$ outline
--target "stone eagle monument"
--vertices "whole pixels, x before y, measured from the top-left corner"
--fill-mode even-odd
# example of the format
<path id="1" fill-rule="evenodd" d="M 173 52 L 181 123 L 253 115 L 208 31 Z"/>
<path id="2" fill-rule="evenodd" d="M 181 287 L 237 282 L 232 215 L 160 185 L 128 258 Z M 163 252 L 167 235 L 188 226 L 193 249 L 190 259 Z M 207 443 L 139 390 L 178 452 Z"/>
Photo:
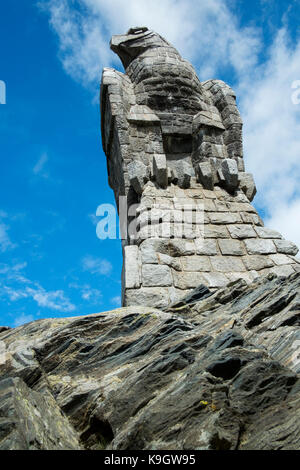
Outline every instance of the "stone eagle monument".
<path id="1" fill-rule="evenodd" d="M 145 27 L 131 28 L 125 35 L 112 36 L 110 47 L 119 57 L 125 69 L 125 74 L 110 68 L 104 68 L 101 86 L 101 124 L 103 148 L 107 158 L 109 183 L 114 192 L 118 208 L 121 195 L 126 198 L 125 233 L 123 228 L 123 252 L 122 297 L 124 306 L 138 304 L 161 307 L 175 302 L 201 284 L 214 290 L 240 278 L 250 283 L 257 277 L 272 272 L 286 277 L 299 269 L 299 261 L 293 257 L 299 252 L 294 243 L 284 240 L 278 232 L 266 228 L 251 202 L 256 192 L 253 176 L 245 171 L 243 156 L 242 121 L 236 103 L 235 93 L 227 84 L 219 80 L 200 82 L 192 65 L 181 57 L 177 50 L 158 34 Z M 119 214 L 124 223 L 124 213 Z M 127 226 L 135 228 L 127 231 Z"/>

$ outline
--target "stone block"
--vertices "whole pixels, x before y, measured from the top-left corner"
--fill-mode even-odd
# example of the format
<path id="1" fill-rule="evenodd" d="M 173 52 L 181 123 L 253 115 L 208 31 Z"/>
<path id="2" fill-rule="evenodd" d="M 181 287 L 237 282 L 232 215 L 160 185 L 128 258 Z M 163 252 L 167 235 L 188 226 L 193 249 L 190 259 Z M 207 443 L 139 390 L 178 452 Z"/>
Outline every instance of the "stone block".
<path id="1" fill-rule="evenodd" d="M 171 286 L 173 282 L 172 281 L 172 277 L 171 272 L 169 267 L 164 265 L 142 265 L 142 283 L 143 287 L 164 287 Z"/>
<path id="2" fill-rule="evenodd" d="M 202 162 L 196 165 L 196 174 L 198 181 L 202 184 L 205 189 L 209 190 L 213 190 L 214 186 L 214 178 L 213 173 L 210 162 Z"/>
<path id="3" fill-rule="evenodd" d="M 124 255 L 123 268 L 123 283 L 125 288 L 136 288 L 140 287 L 141 281 L 141 264 L 138 246 L 134 245 L 130 246 L 125 246 L 123 251 Z"/>
<path id="4" fill-rule="evenodd" d="M 156 308 L 162 308 L 170 303 L 169 289 L 165 287 L 155 287 L 157 288 L 149 287 L 143 287 L 139 289 L 126 289 L 124 297 L 124 306 L 130 306 L 139 305 L 153 307 L 154 304 Z"/>
<path id="5" fill-rule="evenodd" d="M 178 272 L 174 272 L 174 285 L 175 287 L 183 290 L 192 289 L 196 287 L 201 284 L 205 284 L 205 280 L 202 274 L 203 273 L 195 272 L 184 272 L 180 273 Z"/>
<path id="6" fill-rule="evenodd" d="M 182 269 L 180 258 L 175 258 L 165 254 L 159 253 L 156 254 L 159 264 L 166 265 L 170 267 L 171 267 L 177 271 L 181 271 Z"/>
<path id="7" fill-rule="evenodd" d="M 274 264 L 279 266 L 284 265 L 295 264 L 295 262 L 293 258 L 284 254 L 273 254 L 275 255 L 270 255 L 270 257 L 274 263 Z"/>
<path id="8" fill-rule="evenodd" d="M 237 189 L 239 183 L 238 174 L 237 162 L 233 159 L 226 158 L 228 159 L 223 159 L 221 165 L 221 170 L 225 180 L 225 187 L 231 192 L 235 191 L 235 189 Z"/>
<path id="9" fill-rule="evenodd" d="M 211 288 L 217 288 L 226 286 L 229 282 L 227 277 L 223 274 L 219 272 L 214 272 L 210 273 L 203 273 L 202 275 L 204 279 L 204 284 Z"/>
<path id="10" fill-rule="evenodd" d="M 279 253 L 280 253 L 286 254 L 294 256 L 298 253 L 299 250 L 297 246 L 293 242 L 285 240 L 274 240 L 275 245 Z"/>
<path id="11" fill-rule="evenodd" d="M 257 235 L 254 229 L 251 225 L 244 224 L 238 225 L 240 224 L 236 225 L 228 225 L 227 227 L 232 238 L 237 239 L 257 238 Z"/>
<path id="12" fill-rule="evenodd" d="M 211 199 L 204 199 L 202 202 L 202 206 L 204 210 L 204 211 L 208 212 L 212 212 L 216 211 L 216 207 L 214 201 Z"/>
<path id="13" fill-rule="evenodd" d="M 157 240 L 151 239 L 147 239 L 142 242 L 140 246 L 141 258 L 142 264 L 158 264 L 158 261 L 156 253 L 159 247 L 159 241 Z"/>
<path id="14" fill-rule="evenodd" d="M 228 273 L 234 272 L 234 271 L 238 272 L 242 272 L 246 271 L 246 269 L 243 263 L 241 258 L 234 257 L 228 256 L 216 256 L 210 258 L 212 266 L 214 271 Z"/>
<path id="15" fill-rule="evenodd" d="M 175 167 L 176 172 L 176 176 L 178 180 L 178 184 L 180 188 L 185 189 L 189 188 L 190 186 L 191 177 L 193 176 L 193 171 L 191 166 L 187 162 L 183 160 L 180 160 L 176 162 L 176 169 Z"/>
<path id="16" fill-rule="evenodd" d="M 218 253 L 217 243 L 215 239 L 208 239 L 205 238 L 201 239 L 196 239 L 195 241 L 196 253 L 199 255 L 206 255 L 210 256 L 217 255 Z"/>
<path id="17" fill-rule="evenodd" d="M 260 238 L 273 239 L 282 239 L 282 235 L 278 232 L 272 229 L 265 227 L 255 227 L 255 229 L 257 233 Z"/>
<path id="18" fill-rule="evenodd" d="M 182 256 L 187 256 L 195 254 L 195 246 L 194 241 L 192 241 L 181 239 L 175 240 L 177 239 L 173 239 L 166 242 L 166 243 L 168 251 L 166 252 L 171 256 L 175 257 Z"/>
<path id="19" fill-rule="evenodd" d="M 158 185 L 162 188 L 166 188 L 168 185 L 168 173 L 167 169 L 166 156 L 163 154 L 157 154 L 153 156 L 153 170 L 154 176 Z"/>
<path id="20" fill-rule="evenodd" d="M 209 213 L 210 222 L 213 224 L 232 224 L 241 223 L 242 221 L 240 216 L 238 213 L 222 212 L 218 212 L 214 213 Z"/>
<path id="21" fill-rule="evenodd" d="M 148 180 L 148 178 L 149 172 L 147 167 L 141 161 L 135 160 L 128 164 L 128 172 L 130 183 L 136 192 L 138 194 L 142 194 L 144 187 L 144 186 Z"/>
<path id="22" fill-rule="evenodd" d="M 204 230 L 205 238 L 229 238 L 229 234 L 227 229 L 226 226 L 216 225 L 205 225 Z"/>
<path id="23" fill-rule="evenodd" d="M 218 243 L 219 243 L 220 250 L 223 255 L 227 255 L 240 256 L 244 254 L 245 254 L 245 249 L 243 244 L 239 240 L 225 239 L 220 239 Z"/>
<path id="24" fill-rule="evenodd" d="M 208 256 L 188 256 L 190 257 L 186 257 L 182 258 L 182 267 L 184 271 L 195 272 L 207 272 L 211 271 L 211 264 Z"/>
<path id="25" fill-rule="evenodd" d="M 275 254 L 276 252 L 276 248 L 273 241 L 272 240 L 264 239 L 247 239 L 249 240 L 245 240 L 245 243 L 248 254 L 252 255 L 259 254 Z"/>
<path id="26" fill-rule="evenodd" d="M 289 276 L 295 272 L 292 266 L 290 265 L 285 265 L 281 266 L 277 266 L 270 269 L 270 271 L 278 276 L 288 277 Z"/>
<path id="27" fill-rule="evenodd" d="M 256 194 L 257 191 L 253 176 L 251 173 L 240 172 L 239 175 L 239 179 L 240 181 L 239 186 L 245 194 L 249 201 L 251 202 L 254 198 Z"/>
<path id="28" fill-rule="evenodd" d="M 274 264 L 270 256 L 258 255 L 252 255 L 250 256 L 245 256 L 242 258 L 247 270 L 251 271 L 252 270 L 259 271 L 274 266 Z"/>

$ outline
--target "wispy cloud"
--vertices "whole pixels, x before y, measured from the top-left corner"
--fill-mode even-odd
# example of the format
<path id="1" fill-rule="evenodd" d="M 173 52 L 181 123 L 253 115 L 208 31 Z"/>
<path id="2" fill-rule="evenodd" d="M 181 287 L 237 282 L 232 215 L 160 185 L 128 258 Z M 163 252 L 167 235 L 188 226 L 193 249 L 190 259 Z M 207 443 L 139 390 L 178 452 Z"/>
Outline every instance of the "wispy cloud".
<path id="1" fill-rule="evenodd" d="M 84 271 L 88 271 L 93 274 L 108 275 L 112 272 L 112 265 L 109 261 L 105 259 L 99 258 L 89 255 L 86 255 L 82 260 L 82 267 Z"/>
<path id="2" fill-rule="evenodd" d="M 110 302 L 111 304 L 115 306 L 120 307 L 121 305 L 121 298 L 120 296 L 116 296 L 114 297 L 110 300 Z"/>
<path id="3" fill-rule="evenodd" d="M 4 211 L 0 211 L 0 251 L 3 252 L 14 249 L 17 245 L 11 241 L 9 234 L 8 234 L 10 227 L 5 221 L 3 220 L 8 218 L 8 216 Z"/>
<path id="4" fill-rule="evenodd" d="M 83 300 L 88 302 L 91 304 L 97 304 L 101 303 L 103 299 L 103 295 L 101 291 L 99 289 L 93 288 L 89 285 L 87 284 L 81 285 L 77 283 L 73 283 L 69 284 L 69 287 L 75 289 L 79 292 L 82 299 Z"/>
<path id="5" fill-rule="evenodd" d="M 45 2 L 40 2 L 41 7 L 49 13 L 51 26 L 59 38 L 59 53 L 64 69 L 76 80 L 88 86 L 92 82 L 98 82 L 102 67 L 120 63 L 110 50 L 108 45 L 111 34 L 119 34 L 126 31 L 134 25 L 145 25 L 163 35 L 178 48 L 181 53 L 187 58 L 201 63 L 200 70 L 203 79 L 209 78 L 220 68 L 230 66 L 237 70 L 244 70 L 254 65 L 256 58 L 255 52 L 260 48 L 260 31 L 255 28 L 239 26 L 237 19 L 231 12 L 223 0 L 211 0 L 207 2 L 196 2 L 192 0 L 126 0 L 114 0 L 110 2 L 106 0 L 80 0 L 73 2 L 66 0 L 52 0 Z"/>
<path id="6" fill-rule="evenodd" d="M 300 244 L 299 211 L 300 191 L 299 187 L 300 173 L 300 106 L 292 103 L 292 85 L 295 80 L 300 78 L 300 41 L 292 44 L 286 29 L 280 29 L 269 51 L 269 57 L 266 63 L 255 69 L 251 75 L 240 80 L 238 93 L 244 122 L 245 156 L 247 169 L 254 173 L 258 189 L 258 194 L 255 201 L 258 206 L 264 209 L 268 225 L 278 230 L 281 229 L 285 236 Z"/>
<path id="7" fill-rule="evenodd" d="M 26 263 L 17 263 L 13 264 L 0 264 L 0 276 L 2 276 L 0 288 L 0 297 L 6 298 L 11 302 L 15 302 L 24 299 L 30 299 L 36 302 L 38 306 L 51 310 L 63 312 L 71 312 L 75 310 L 75 306 L 70 301 L 62 290 L 48 291 L 38 283 L 30 280 L 23 272 L 26 267 Z"/>
<path id="8" fill-rule="evenodd" d="M 45 167 L 48 161 L 48 155 L 45 153 L 43 153 L 39 158 L 32 170 L 34 174 L 35 175 L 44 178 L 49 178 L 49 174 Z"/>

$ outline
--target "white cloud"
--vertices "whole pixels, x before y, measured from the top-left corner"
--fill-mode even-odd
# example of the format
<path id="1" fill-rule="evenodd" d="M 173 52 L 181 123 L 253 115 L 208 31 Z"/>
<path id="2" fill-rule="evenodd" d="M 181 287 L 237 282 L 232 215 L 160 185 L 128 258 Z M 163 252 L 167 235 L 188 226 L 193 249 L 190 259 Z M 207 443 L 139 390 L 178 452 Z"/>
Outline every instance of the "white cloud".
<path id="1" fill-rule="evenodd" d="M 71 303 L 62 290 L 50 291 L 48 292 L 44 289 L 40 287 L 36 288 L 29 288 L 27 287 L 25 291 L 38 305 L 38 306 L 46 308 L 57 311 L 66 312 L 71 312 L 75 310 L 75 306 Z"/>
<path id="2" fill-rule="evenodd" d="M 8 216 L 4 211 L 0 211 L 0 251 L 3 252 L 3 253 L 16 247 L 16 244 L 13 243 L 10 238 L 8 232 L 10 228 L 7 224 L 3 222 L 3 218 L 4 219 L 8 218 Z"/>
<path id="3" fill-rule="evenodd" d="M 88 255 L 82 259 L 82 266 L 85 271 L 89 271 L 93 274 L 108 275 L 111 273 L 112 269 L 112 264 L 108 261 L 104 259 L 95 257 Z"/>
<path id="4" fill-rule="evenodd" d="M 99 82 L 102 67 L 114 64 L 120 64 L 119 60 L 109 49 L 110 35 L 125 33 L 130 27 L 138 25 L 145 25 L 161 34 L 177 47 L 181 54 L 185 57 L 203 64 L 200 68 L 202 79 L 210 78 L 219 68 L 230 66 L 239 71 L 247 69 L 256 62 L 255 52 L 260 46 L 258 30 L 250 27 L 244 28 L 239 27 L 237 19 L 230 11 L 223 0 L 211 0 L 207 2 L 197 2 L 190 0 L 123 0 L 78 0 L 74 3 L 67 0 L 51 0 L 46 2 L 40 2 L 41 7 L 49 13 L 51 26 L 59 38 L 59 54 L 65 70 L 76 80 L 88 85 L 92 82 Z"/>
<path id="5" fill-rule="evenodd" d="M 38 306 L 57 311 L 66 312 L 71 312 L 75 310 L 75 306 L 69 300 L 62 290 L 50 291 L 46 291 L 43 287 L 27 278 L 22 271 L 26 266 L 26 263 L 17 263 L 12 265 L 4 264 L 0 265 L 0 274 L 2 277 L 0 287 L 0 296 L 8 299 L 9 301 L 14 302 L 23 299 L 31 299 L 36 302 Z"/>
<path id="6" fill-rule="evenodd" d="M 89 285 L 87 284 L 81 285 L 76 283 L 72 283 L 68 285 L 70 286 L 68 287 L 78 290 L 82 299 L 92 304 L 98 304 L 102 302 L 103 297 L 102 293 L 99 289 L 93 288 Z"/>
<path id="7" fill-rule="evenodd" d="M 43 177 L 44 178 L 48 178 L 49 176 L 48 172 L 45 170 L 45 166 L 48 161 L 48 155 L 45 153 L 43 153 L 38 160 L 34 166 L 32 172 L 37 176 Z"/>
<path id="8" fill-rule="evenodd" d="M 119 296 L 115 296 L 117 297 L 113 297 L 110 301 L 110 303 L 118 307 L 121 307 L 121 297 Z"/>
<path id="9" fill-rule="evenodd" d="M 300 212 L 295 209 L 300 207 L 294 204 L 300 197 L 299 183 L 300 177 L 300 106 L 292 103 L 292 85 L 295 80 L 300 77 L 300 43 L 290 44 L 286 30 L 282 29 L 278 33 L 269 53 L 269 57 L 266 63 L 255 69 L 249 78 L 243 78 L 239 84 L 240 106 L 245 125 L 244 126 L 245 157 L 247 169 L 254 173 L 258 188 L 256 203 L 267 212 L 268 223 L 278 224 L 277 229 L 281 226 L 279 215 L 285 212 L 293 213 L 299 222 Z M 299 228 L 293 230 L 287 234 L 288 238 L 299 239 Z"/>
<path id="10" fill-rule="evenodd" d="M 9 226 L 5 224 L 1 223 L 0 226 L 0 250 L 1 252 L 5 252 L 16 247 L 16 245 L 12 243 L 8 234 Z"/>

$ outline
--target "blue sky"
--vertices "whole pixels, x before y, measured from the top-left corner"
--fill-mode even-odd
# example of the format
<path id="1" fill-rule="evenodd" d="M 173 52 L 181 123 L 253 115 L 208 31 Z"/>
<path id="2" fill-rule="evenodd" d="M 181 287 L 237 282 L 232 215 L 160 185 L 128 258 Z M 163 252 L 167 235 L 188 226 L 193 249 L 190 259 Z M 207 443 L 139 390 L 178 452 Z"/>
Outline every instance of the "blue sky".
<path id="1" fill-rule="evenodd" d="M 11 0 L 1 4 L 0 29 L 1 50 L 0 77 L 7 86 L 6 105 L 0 105 L 0 152 L 1 158 L 0 187 L 1 194 L 0 215 L 0 325 L 15 326 L 34 319 L 85 314 L 113 309 L 120 304 L 121 244 L 119 240 L 99 240 L 96 236 L 96 210 L 99 204 L 114 203 L 113 193 L 108 185 L 106 163 L 101 144 L 98 97 L 102 66 L 112 66 L 122 70 L 117 57 L 109 50 L 108 43 L 111 35 L 125 32 L 132 26 L 144 24 L 156 30 L 176 45 L 183 56 L 192 61 L 201 79 L 221 78 L 235 88 L 245 125 L 245 159 L 248 170 L 254 173 L 259 192 L 255 203 L 269 226 L 282 231 L 287 238 L 300 243 L 299 225 L 300 193 L 298 186 L 300 171 L 300 105 L 292 102 L 292 84 L 300 80 L 299 1 L 251 1 L 139 0 L 58 0 L 43 1 Z"/>

